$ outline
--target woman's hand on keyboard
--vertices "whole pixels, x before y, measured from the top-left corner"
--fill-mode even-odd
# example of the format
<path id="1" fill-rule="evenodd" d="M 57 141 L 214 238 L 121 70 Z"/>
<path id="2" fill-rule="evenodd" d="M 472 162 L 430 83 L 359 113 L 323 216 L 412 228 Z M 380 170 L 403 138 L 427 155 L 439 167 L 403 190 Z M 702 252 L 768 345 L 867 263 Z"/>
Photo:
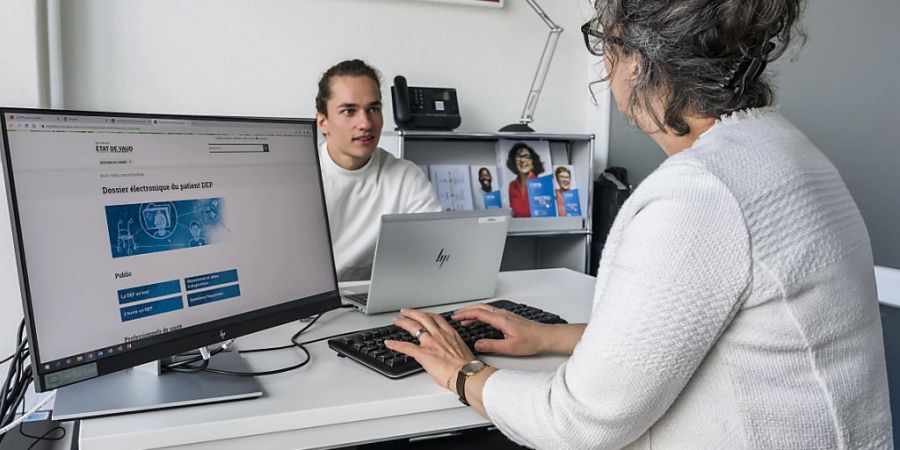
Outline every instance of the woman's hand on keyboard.
<path id="1" fill-rule="evenodd" d="M 412 357 L 431 375 L 438 384 L 453 392 L 457 372 L 464 365 L 475 358 L 460 336 L 446 320 L 441 315 L 409 309 L 402 309 L 400 317 L 395 318 L 394 323 L 412 335 L 418 337 L 419 345 L 409 342 L 405 342 L 385 340 L 384 344 L 388 349 L 403 353 Z"/>
<path id="2" fill-rule="evenodd" d="M 470 326 L 478 322 L 486 324 L 500 331 L 505 335 L 503 339 L 481 339 L 475 342 L 475 348 L 478 352 L 525 356 L 537 354 L 547 350 L 548 346 L 548 331 L 551 326 L 526 319 L 514 313 L 485 304 L 475 304 L 453 312 L 452 319 L 458 321 L 464 326 Z"/>

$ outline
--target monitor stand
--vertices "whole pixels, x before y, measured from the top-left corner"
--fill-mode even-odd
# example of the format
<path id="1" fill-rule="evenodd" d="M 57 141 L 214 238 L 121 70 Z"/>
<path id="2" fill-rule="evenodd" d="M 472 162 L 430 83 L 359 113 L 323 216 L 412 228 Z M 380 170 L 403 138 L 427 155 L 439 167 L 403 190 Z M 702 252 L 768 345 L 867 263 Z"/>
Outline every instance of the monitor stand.
<path id="1" fill-rule="evenodd" d="M 57 389 L 53 416 L 53 420 L 70 420 L 109 415 L 254 398 L 262 396 L 262 388 L 254 377 L 220 375 L 204 372 L 190 373 L 167 372 L 158 374 L 151 370 L 132 368 Z M 210 358 L 208 367 L 237 372 L 251 372 L 250 368 L 237 351 L 224 351 Z"/>

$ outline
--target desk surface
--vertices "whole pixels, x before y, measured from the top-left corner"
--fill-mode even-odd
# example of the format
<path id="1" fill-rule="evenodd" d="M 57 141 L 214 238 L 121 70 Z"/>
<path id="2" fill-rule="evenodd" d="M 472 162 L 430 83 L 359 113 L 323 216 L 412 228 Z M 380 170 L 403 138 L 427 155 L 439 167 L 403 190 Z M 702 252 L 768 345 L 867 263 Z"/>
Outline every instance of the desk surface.
<path id="1" fill-rule="evenodd" d="M 346 358 L 338 358 L 324 341 L 307 346 L 313 361 L 299 370 L 273 376 L 258 377 L 265 394 L 258 399 L 85 420 L 81 423 L 80 444 L 84 450 L 103 449 L 177 447 L 189 445 L 191 449 L 302 448 L 321 448 L 365 443 L 399 437 L 438 433 L 489 424 L 472 409 L 462 406 L 453 394 L 436 385 L 427 374 L 421 373 L 399 380 L 390 380 Z M 589 316 L 595 278 L 566 269 L 548 269 L 500 273 L 496 297 L 528 304 L 556 313 L 571 323 L 585 322 Z M 304 336 L 304 341 L 391 323 L 395 313 L 367 316 L 354 310 L 344 309 L 327 313 Z M 543 355 L 529 358 L 486 356 L 485 360 L 496 367 L 532 370 L 552 370 L 565 359 L 560 356 Z M 237 348 L 254 348 L 285 344 L 301 325 L 294 322 L 239 339 Z M 298 349 L 250 354 L 244 356 L 253 370 L 266 370 L 300 362 L 304 356 Z M 430 308 L 436 312 L 459 308 L 457 304 Z"/>

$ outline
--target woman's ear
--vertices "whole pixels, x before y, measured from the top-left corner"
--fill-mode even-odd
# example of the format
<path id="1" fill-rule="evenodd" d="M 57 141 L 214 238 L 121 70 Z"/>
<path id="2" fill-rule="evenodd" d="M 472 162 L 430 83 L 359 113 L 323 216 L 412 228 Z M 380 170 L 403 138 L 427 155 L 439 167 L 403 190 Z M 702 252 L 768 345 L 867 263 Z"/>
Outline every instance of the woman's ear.
<path id="1" fill-rule="evenodd" d="M 639 60 L 636 54 L 633 53 L 628 55 L 622 60 L 624 72 L 626 74 L 628 81 L 634 81 L 639 77 L 640 73 L 640 67 Z"/>

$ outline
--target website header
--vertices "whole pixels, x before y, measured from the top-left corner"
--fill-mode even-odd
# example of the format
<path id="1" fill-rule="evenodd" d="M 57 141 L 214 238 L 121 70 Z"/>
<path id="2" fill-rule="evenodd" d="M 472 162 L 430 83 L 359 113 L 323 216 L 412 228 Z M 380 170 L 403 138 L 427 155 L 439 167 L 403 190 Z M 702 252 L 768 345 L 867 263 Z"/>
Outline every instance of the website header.
<path id="1" fill-rule="evenodd" d="M 95 116 L 52 114 L 27 114 L 7 113 L 5 119 L 8 131 L 37 131 L 91 133 L 95 132 L 112 133 L 173 134 L 238 134 L 276 136 L 311 136 L 313 132 L 313 125 L 290 123 L 256 123 L 252 121 L 219 119 L 200 119 L 148 118 L 113 116 Z"/>

